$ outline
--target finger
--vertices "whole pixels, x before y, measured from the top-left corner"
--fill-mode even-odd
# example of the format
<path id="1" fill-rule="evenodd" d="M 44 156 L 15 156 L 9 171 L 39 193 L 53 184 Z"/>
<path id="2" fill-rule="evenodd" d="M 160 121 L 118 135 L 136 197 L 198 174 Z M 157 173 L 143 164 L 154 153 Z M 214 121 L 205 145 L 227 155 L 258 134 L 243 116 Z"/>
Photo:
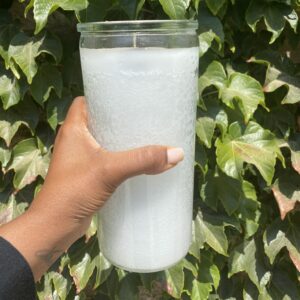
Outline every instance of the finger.
<path id="1" fill-rule="evenodd" d="M 161 173 L 177 165 L 184 158 L 184 154 L 183 149 L 179 148 L 174 148 L 163 146 L 147 146 L 145 147 L 139 148 L 128 151 L 123 152 L 109 153 L 109 171 L 111 178 L 113 182 L 118 184 L 127 179 L 134 176 L 144 174 L 149 174 L 153 175 L 156 174 Z"/>
<path id="2" fill-rule="evenodd" d="M 75 124 L 87 126 L 87 110 L 85 98 L 82 96 L 78 97 L 76 97 L 73 101 L 69 109 L 64 123 L 73 125 Z"/>

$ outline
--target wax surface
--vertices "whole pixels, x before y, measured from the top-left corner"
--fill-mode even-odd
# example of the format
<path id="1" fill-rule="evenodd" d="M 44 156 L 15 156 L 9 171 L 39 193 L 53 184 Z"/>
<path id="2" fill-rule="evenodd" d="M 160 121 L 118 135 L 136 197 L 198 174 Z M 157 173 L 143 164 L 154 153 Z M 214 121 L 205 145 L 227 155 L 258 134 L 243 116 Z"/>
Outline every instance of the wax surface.
<path id="1" fill-rule="evenodd" d="M 198 47 L 173 49 L 153 48 L 80 49 L 85 93 L 88 104 L 90 129 L 98 142 L 105 148 L 111 151 L 120 151 L 151 144 L 158 144 L 182 147 L 185 153 L 185 159 L 177 167 L 162 174 L 153 176 L 143 175 L 130 179 L 123 183 L 99 212 L 100 219 L 99 232 L 100 247 L 105 256 L 114 264 L 130 271 L 143 272 L 152 272 L 167 268 L 179 261 L 187 253 L 191 240 L 194 161 L 195 125 L 197 94 L 198 62 Z"/>

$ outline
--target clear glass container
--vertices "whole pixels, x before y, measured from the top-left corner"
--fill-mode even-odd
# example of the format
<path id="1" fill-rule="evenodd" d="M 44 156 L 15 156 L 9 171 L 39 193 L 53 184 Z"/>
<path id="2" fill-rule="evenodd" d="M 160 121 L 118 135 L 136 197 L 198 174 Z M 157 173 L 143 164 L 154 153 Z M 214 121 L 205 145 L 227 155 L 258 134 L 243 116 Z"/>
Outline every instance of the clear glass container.
<path id="1" fill-rule="evenodd" d="M 191 241 L 195 137 L 196 104 L 198 97 L 198 52 L 197 21 L 128 21 L 118 22 L 83 23 L 77 26 L 81 33 L 80 44 L 80 52 L 85 94 L 88 105 L 89 127 L 96 140 L 108 151 L 121 151 L 148 145 L 166 145 L 184 148 L 185 159 L 176 167 L 160 175 L 141 175 L 128 180 L 123 183 L 99 212 L 99 233 L 100 248 L 107 259 L 117 266 L 126 270 L 137 272 L 153 272 L 168 268 L 176 263 L 187 254 Z"/>

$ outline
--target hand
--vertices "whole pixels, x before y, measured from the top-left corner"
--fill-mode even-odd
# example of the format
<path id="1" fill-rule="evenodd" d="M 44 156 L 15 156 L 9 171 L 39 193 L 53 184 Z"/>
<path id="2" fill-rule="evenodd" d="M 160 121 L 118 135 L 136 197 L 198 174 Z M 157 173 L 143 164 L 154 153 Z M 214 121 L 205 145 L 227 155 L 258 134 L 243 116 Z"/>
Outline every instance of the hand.
<path id="1" fill-rule="evenodd" d="M 61 127 L 56 138 L 52 157 L 48 172 L 43 187 L 27 212 L 18 219 L 6 225 L 0 230 L 0 234 L 14 245 L 24 256 L 32 267 L 35 278 L 39 278 L 55 259 L 77 239 L 85 233 L 89 226 L 93 215 L 105 202 L 122 182 L 131 177 L 142 174 L 157 174 L 165 171 L 173 167 L 183 159 L 183 151 L 179 148 L 172 148 L 165 146 L 149 146 L 123 152 L 108 152 L 97 143 L 87 128 L 87 113 L 84 97 L 77 97 L 70 108 L 65 121 Z M 31 236 L 31 240 L 27 239 Z"/>

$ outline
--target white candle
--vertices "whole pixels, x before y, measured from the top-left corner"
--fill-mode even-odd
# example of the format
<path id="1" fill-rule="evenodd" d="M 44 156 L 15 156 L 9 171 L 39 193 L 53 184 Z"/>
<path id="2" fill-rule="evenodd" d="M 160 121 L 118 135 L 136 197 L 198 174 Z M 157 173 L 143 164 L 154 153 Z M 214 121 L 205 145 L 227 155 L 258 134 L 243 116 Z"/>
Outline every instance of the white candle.
<path id="1" fill-rule="evenodd" d="M 170 267 L 186 255 L 191 241 L 192 208 L 193 196 L 194 152 L 195 125 L 197 93 L 198 47 L 169 49 L 165 48 L 144 48 L 80 49 L 85 92 L 88 103 L 90 128 L 97 141 L 105 148 L 111 151 L 120 151 L 151 144 L 167 145 L 184 148 L 185 158 L 177 167 L 159 175 L 152 176 L 144 175 L 133 178 L 123 183 L 100 211 L 99 241 L 102 252 L 114 264 L 129 271 L 142 272 L 153 272 Z"/>

